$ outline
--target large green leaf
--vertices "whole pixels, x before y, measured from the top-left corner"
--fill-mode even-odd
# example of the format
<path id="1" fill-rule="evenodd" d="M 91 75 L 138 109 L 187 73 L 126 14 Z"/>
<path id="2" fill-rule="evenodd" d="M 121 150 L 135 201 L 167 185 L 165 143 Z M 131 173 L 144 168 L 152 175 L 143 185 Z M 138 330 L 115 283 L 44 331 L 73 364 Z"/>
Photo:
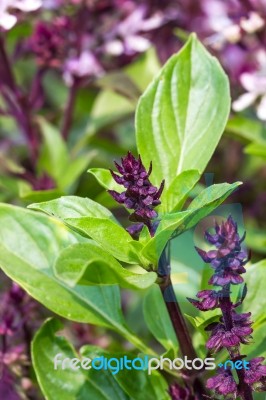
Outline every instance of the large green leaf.
<path id="1" fill-rule="evenodd" d="M 0 204 L 0 266 L 8 276 L 19 284 L 33 297 L 54 312 L 68 319 L 107 327 L 126 335 L 128 334 L 121 311 L 120 294 L 117 286 L 89 286 L 77 285 L 71 288 L 57 278 L 54 274 L 52 266 L 62 250 L 68 246 L 78 242 L 77 236 L 67 230 L 64 225 L 53 219 L 28 210 L 4 204 Z"/>
<path id="2" fill-rule="evenodd" d="M 68 368 L 63 369 L 59 364 L 55 370 L 54 359 L 57 354 L 62 355 L 58 358 L 62 360 L 66 358 L 79 358 L 72 345 L 63 337 L 55 335 L 63 326 L 59 321 L 51 319 L 45 322 L 36 334 L 32 343 L 32 359 L 38 382 L 46 399 L 49 400 L 61 399 L 68 400 L 85 400 L 89 399 L 102 400 L 108 400 L 112 399 L 123 400 L 129 400 L 129 398 L 120 387 L 113 376 L 108 370 L 96 371 L 92 369 L 86 370 L 81 368 L 76 370 Z"/>
<path id="3" fill-rule="evenodd" d="M 148 375 L 148 371 L 123 368 L 123 369 L 113 376 L 121 387 L 129 396 L 130 400 L 152 400 L 156 399 L 165 400 L 170 400 L 170 397 L 168 393 L 168 385 L 162 375 L 155 371 L 150 375 Z M 123 358 L 125 354 L 117 353 L 111 354 L 99 348 L 91 346 L 84 346 L 81 350 L 82 355 L 91 359 L 101 356 L 108 358 L 114 357 L 119 358 Z M 126 355 L 129 360 L 132 360 L 138 356 L 127 353 Z"/>
<path id="4" fill-rule="evenodd" d="M 186 211 L 174 213 L 171 213 L 163 215 L 154 237 L 147 243 L 143 249 L 143 257 L 149 259 L 156 264 L 165 246 L 169 240 L 181 234 L 194 226 L 203 218 L 209 214 L 219 206 L 241 183 L 237 182 L 233 184 L 226 183 L 213 185 L 203 190 L 191 203 Z"/>
<path id="5" fill-rule="evenodd" d="M 181 51 L 170 58 L 157 77 L 151 84 L 140 99 L 136 114 L 137 143 L 138 149 L 146 166 L 153 160 L 153 182 L 158 185 L 164 178 L 168 187 L 178 173 L 190 169 L 196 169 L 202 172 L 205 168 L 219 141 L 225 126 L 230 110 L 230 97 L 228 80 L 217 60 L 209 54 L 193 34 L 187 43 Z"/>
<path id="6" fill-rule="evenodd" d="M 120 226 L 110 211 L 99 204 L 87 198 L 82 198 L 74 196 L 69 196 L 46 202 L 34 204 L 28 207 L 37 210 L 42 211 L 48 214 L 59 218 L 68 226 L 85 236 L 93 239 L 102 246 L 102 247 L 116 258 L 128 263 L 139 263 L 139 258 L 136 248 L 136 244 L 140 250 L 142 245 L 136 242 L 132 245 L 133 241 L 131 237 L 124 228 Z"/>
<path id="7" fill-rule="evenodd" d="M 110 285 L 119 284 L 121 287 L 131 289 L 145 289 L 153 284 L 157 278 L 157 274 L 153 272 L 145 272 L 142 274 L 138 274 L 130 271 L 122 267 L 118 261 L 93 241 L 89 241 L 86 243 L 80 243 L 69 246 L 61 252 L 55 263 L 55 272 L 57 276 L 69 285 L 73 287 L 78 283 L 93 285 L 99 284 Z"/>
<path id="8" fill-rule="evenodd" d="M 176 353 L 178 348 L 178 344 L 174 329 L 164 302 L 163 297 L 158 286 L 153 286 L 148 292 L 144 299 L 143 308 L 145 320 L 149 329 L 154 336 L 164 347 L 167 350 L 173 349 Z"/>

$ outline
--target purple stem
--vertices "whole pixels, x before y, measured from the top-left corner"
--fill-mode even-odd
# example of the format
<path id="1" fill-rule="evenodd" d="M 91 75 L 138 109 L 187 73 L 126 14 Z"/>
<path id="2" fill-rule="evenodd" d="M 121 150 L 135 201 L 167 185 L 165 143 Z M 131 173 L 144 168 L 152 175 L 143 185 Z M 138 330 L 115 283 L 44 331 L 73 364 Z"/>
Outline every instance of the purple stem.
<path id="1" fill-rule="evenodd" d="M 226 330 L 230 332 L 234 325 L 232 315 L 233 304 L 230 298 L 230 283 L 229 285 L 224 286 L 222 291 L 222 295 L 220 301 L 220 305 Z M 236 370 L 238 375 L 239 383 L 239 387 L 240 395 L 243 400 L 253 400 L 252 390 L 248 384 L 244 382 L 245 374 L 245 369 Z M 228 350 L 231 358 L 235 360 L 238 358 L 240 359 L 240 351 L 238 345 L 238 349 L 233 353 Z"/>
<path id="2" fill-rule="evenodd" d="M 62 128 L 62 137 L 66 140 L 67 140 L 72 125 L 75 106 L 75 102 L 77 93 L 78 86 L 76 81 L 75 80 L 69 90 L 69 95 L 64 114 L 64 118 Z"/>
<path id="3" fill-rule="evenodd" d="M 191 360 L 194 360 L 197 356 L 185 321 L 176 297 L 170 275 L 171 271 L 170 260 L 170 244 L 168 244 L 161 255 L 159 260 L 158 271 L 158 276 L 162 282 L 159 285 L 167 309 L 175 332 L 177 338 L 179 343 L 182 354 Z M 200 380 L 196 377 L 193 383 L 193 388 L 199 399 L 205 399 L 205 391 Z M 186 371 L 186 373 L 191 373 L 191 371 Z"/>

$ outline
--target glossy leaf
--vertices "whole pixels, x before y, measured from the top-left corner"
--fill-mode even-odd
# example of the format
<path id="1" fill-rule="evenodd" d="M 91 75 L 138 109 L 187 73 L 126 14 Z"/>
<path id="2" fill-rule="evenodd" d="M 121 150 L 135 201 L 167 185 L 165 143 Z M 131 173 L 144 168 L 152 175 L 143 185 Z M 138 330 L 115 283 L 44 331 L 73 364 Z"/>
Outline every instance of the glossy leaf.
<path id="1" fill-rule="evenodd" d="M 139 258 L 137 252 L 131 243 L 132 239 L 125 229 L 120 226 L 110 211 L 97 203 L 87 198 L 82 198 L 74 196 L 68 196 L 47 202 L 35 204 L 31 204 L 30 208 L 40 211 L 42 211 L 49 215 L 55 216 L 63 221 L 68 226 L 84 236 L 94 239 L 99 244 L 107 251 L 119 260 L 129 263 L 139 263 Z M 138 247 L 142 248 L 141 244 L 137 242 Z"/>
<path id="2" fill-rule="evenodd" d="M 71 358 L 80 358 L 71 344 L 62 336 L 57 336 L 57 332 L 63 328 L 62 324 L 58 320 L 51 319 L 46 321 L 36 334 L 32 343 L 32 359 L 34 368 L 38 382 L 46 399 L 49 400 L 61 399 L 68 400 L 85 400 L 89 399 L 106 400 L 114 399 L 121 400 L 129 400 L 129 397 L 125 394 L 109 371 L 96 371 L 91 369 L 87 370 L 81 368 L 76 370 L 68 368 L 63 369 L 60 362 L 55 370 L 54 357 L 60 353 L 59 359 Z"/>
<path id="3" fill-rule="evenodd" d="M 117 286 L 91 286 L 77 285 L 72 289 L 55 276 L 52 267 L 60 252 L 69 245 L 76 243 L 80 240 L 76 235 L 68 231 L 64 225 L 55 220 L 28 210 L 3 204 L 0 204 L 0 266 L 6 274 L 20 285 L 33 297 L 52 311 L 68 319 L 107 327 L 122 333 L 128 334 L 121 311 L 120 294 Z"/>
<path id="4" fill-rule="evenodd" d="M 215 149 L 222 135 L 230 110 L 230 97 L 228 80 L 216 58 L 212 57 L 197 39 L 195 35 L 191 35 L 189 40 L 180 52 L 170 58 L 157 77 L 151 84 L 140 99 L 136 114 L 136 132 L 138 149 L 146 167 L 153 159 L 153 173 L 152 177 L 155 184 L 159 185 L 162 179 L 166 179 L 166 187 L 168 187 L 175 177 L 183 171 L 190 169 L 196 169 L 203 172 Z"/>
<path id="5" fill-rule="evenodd" d="M 110 285 L 119 284 L 121 287 L 131 289 L 145 289 L 153 284 L 156 280 L 157 274 L 153 272 L 147 272 L 143 270 L 144 274 L 136 274 L 122 267 L 118 261 L 98 245 L 95 242 L 89 241 L 88 242 L 71 245 L 61 252 L 55 263 L 55 272 L 58 278 L 61 279 L 69 285 L 73 287 L 78 283 L 90 285 L 98 285 L 96 284 Z"/>

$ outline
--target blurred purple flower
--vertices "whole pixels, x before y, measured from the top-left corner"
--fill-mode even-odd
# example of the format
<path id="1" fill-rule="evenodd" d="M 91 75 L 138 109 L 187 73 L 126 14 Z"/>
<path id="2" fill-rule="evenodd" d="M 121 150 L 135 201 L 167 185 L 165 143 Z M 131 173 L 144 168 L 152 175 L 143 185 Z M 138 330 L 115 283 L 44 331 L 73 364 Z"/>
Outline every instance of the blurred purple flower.
<path id="1" fill-rule="evenodd" d="M 150 164 L 149 171 L 146 170 L 140 157 L 137 160 L 129 151 L 127 156 L 121 159 L 121 165 L 115 162 L 115 164 L 120 175 L 116 174 L 112 170 L 110 171 L 114 179 L 119 185 L 123 185 L 126 189 L 126 191 L 119 193 L 113 190 L 108 191 L 115 200 L 129 209 L 133 209 L 134 211 L 129 218 L 132 221 L 139 222 L 134 226 L 129 228 L 129 232 L 136 235 L 141 229 L 144 223 L 147 226 L 152 236 L 154 234 L 152 220 L 157 217 L 157 212 L 153 209 L 161 203 L 159 199 L 164 187 L 164 180 L 161 184 L 159 189 L 152 185 L 149 179 L 152 169 L 152 164 Z"/>
<path id="2" fill-rule="evenodd" d="M 72 86 L 75 80 L 78 79 L 92 77 L 92 78 L 99 77 L 103 73 L 103 69 L 99 63 L 96 58 L 92 53 L 88 51 L 84 51 L 78 58 L 68 59 L 64 66 L 64 71 L 63 76 L 65 81 L 68 86 Z"/>
<path id="3" fill-rule="evenodd" d="M 242 86 L 247 92 L 241 95 L 238 99 L 234 101 L 232 106 L 234 111 L 238 112 L 243 110 L 247 108 L 253 104 L 257 102 L 256 110 L 258 118 L 264 121 L 266 120 L 266 54 L 265 50 L 260 50 L 257 54 L 257 58 L 259 62 L 259 69 L 256 71 L 243 73 L 240 77 L 240 81 Z"/>

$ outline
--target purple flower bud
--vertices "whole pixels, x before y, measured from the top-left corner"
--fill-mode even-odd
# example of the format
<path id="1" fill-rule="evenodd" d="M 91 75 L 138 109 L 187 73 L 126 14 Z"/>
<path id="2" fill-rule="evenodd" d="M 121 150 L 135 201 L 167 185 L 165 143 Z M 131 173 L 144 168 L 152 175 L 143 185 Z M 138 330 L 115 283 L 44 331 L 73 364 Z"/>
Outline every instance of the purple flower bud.
<path id="1" fill-rule="evenodd" d="M 264 361 L 264 357 L 259 357 L 253 359 L 249 361 L 249 369 L 245 371 L 245 377 L 244 379 L 247 384 L 252 385 L 255 390 L 258 390 L 264 388 L 265 391 L 266 389 L 266 365 L 262 365 L 260 364 Z"/>
<path id="2" fill-rule="evenodd" d="M 219 369 L 216 375 L 208 379 L 206 384 L 206 388 L 214 390 L 217 395 L 221 395 L 225 396 L 230 395 L 234 395 L 234 399 L 237 395 L 237 385 L 231 372 L 230 369 Z"/>
<path id="3" fill-rule="evenodd" d="M 152 169 L 152 165 L 151 163 L 148 172 L 145 168 L 140 157 L 137 160 L 129 151 L 127 156 L 121 159 L 121 165 L 115 162 L 116 167 L 120 175 L 112 171 L 110 171 L 117 184 L 125 186 L 126 191 L 119 193 L 113 190 L 109 190 L 109 192 L 114 199 L 120 204 L 124 204 L 125 207 L 134 211 L 129 218 L 132 222 L 133 221 L 138 223 L 132 227 L 128 228 L 128 231 L 135 237 L 140 231 L 144 223 L 147 226 L 151 234 L 154 234 L 153 226 L 151 221 L 157 217 L 157 213 L 153 208 L 160 204 L 159 199 L 163 190 L 164 184 L 164 180 L 161 184 L 159 189 L 152 185 L 149 179 Z"/>
<path id="4" fill-rule="evenodd" d="M 198 291 L 197 297 L 202 301 L 198 301 L 193 299 L 188 298 L 189 301 L 197 308 L 202 311 L 206 311 L 216 309 L 219 305 L 219 296 L 220 292 L 217 292 L 213 290 L 204 290 L 199 292 Z"/>

